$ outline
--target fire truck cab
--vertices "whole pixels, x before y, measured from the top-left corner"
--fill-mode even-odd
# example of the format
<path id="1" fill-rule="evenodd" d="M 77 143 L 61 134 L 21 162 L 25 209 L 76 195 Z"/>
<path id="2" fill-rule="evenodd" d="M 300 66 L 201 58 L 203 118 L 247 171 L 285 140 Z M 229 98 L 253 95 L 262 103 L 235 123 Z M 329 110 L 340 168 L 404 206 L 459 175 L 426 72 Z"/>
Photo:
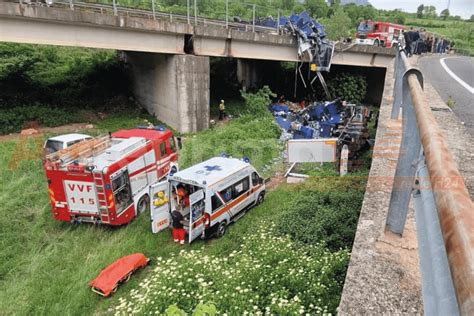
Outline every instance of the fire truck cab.
<path id="1" fill-rule="evenodd" d="M 356 43 L 362 45 L 369 45 L 385 47 L 391 48 L 394 41 L 399 41 L 402 34 L 402 30 L 406 28 L 401 25 L 386 22 L 372 21 L 368 20 L 360 22 L 360 23 L 357 29 L 356 38 Z"/>
<path id="2" fill-rule="evenodd" d="M 179 209 L 184 217 L 186 223 L 184 227 L 190 243 L 198 237 L 209 237 L 214 235 L 220 237 L 224 234 L 228 225 L 242 217 L 249 208 L 262 202 L 265 194 L 265 183 L 253 166 L 246 160 L 240 160 L 236 158 L 215 157 L 174 174 L 164 181 L 151 185 L 150 194 L 153 200 L 151 207 L 152 232 L 157 233 L 171 225 L 171 211 Z M 180 189 L 185 195 L 179 194 Z"/>
<path id="3" fill-rule="evenodd" d="M 61 221 L 80 222 L 91 222 L 114 226 L 128 223 L 140 213 L 146 210 L 149 205 L 149 189 L 150 185 L 178 170 L 177 161 L 178 150 L 176 145 L 176 141 L 171 131 L 162 127 L 151 128 L 139 128 L 127 130 L 120 130 L 108 136 L 99 137 L 84 141 L 46 156 L 43 163 L 47 179 L 53 215 L 54 219 Z"/>

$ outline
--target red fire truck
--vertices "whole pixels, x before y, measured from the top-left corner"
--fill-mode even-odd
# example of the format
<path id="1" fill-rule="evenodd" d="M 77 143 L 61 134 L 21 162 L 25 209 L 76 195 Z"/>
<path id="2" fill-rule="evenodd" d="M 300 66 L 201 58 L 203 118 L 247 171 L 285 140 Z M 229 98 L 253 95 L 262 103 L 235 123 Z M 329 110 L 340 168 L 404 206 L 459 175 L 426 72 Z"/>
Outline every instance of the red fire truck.
<path id="1" fill-rule="evenodd" d="M 402 30 L 406 29 L 404 26 L 387 22 L 372 21 L 368 20 L 360 23 L 357 29 L 356 38 L 356 43 L 363 45 L 369 45 L 387 47 L 392 47 L 394 41 L 398 41 L 402 35 Z"/>
<path id="2" fill-rule="evenodd" d="M 114 226 L 126 224 L 148 208 L 150 202 L 149 193 L 149 186 L 157 181 L 178 170 L 177 161 L 177 143 L 171 131 L 162 127 L 154 128 L 140 128 L 118 131 L 107 136 L 99 137 L 84 141 L 46 156 L 43 163 L 47 180 L 54 219 L 61 221 L 78 222 L 89 222 Z"/>

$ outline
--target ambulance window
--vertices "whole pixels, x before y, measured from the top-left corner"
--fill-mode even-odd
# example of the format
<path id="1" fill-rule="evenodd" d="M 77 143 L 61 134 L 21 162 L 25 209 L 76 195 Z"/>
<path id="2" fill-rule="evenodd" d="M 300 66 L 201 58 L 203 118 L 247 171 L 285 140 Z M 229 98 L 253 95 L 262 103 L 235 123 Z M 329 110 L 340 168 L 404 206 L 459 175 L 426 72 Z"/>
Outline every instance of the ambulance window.
<path id="1" fill-rule="evenodd" d="M 249 178 L 247 177 L 242 180 L 234 184 L 233 197 L 234 199 L 238 197 L 244 193 L 245 192 L 249 190 Z"/>
<path id="2" fill-rule="evenodd" d="M 226 201 L 226 203 L 231 200 L 232 200 L 232 186 L 231 186 L 220 192 L 220 193 L 225 203 Z"/>
<path id="3" fill-rule="evenodd" d="M 166 152 L 166 146 L 164 142 L 162 143 L 160 143 L 160 153 L 161 157 L 163 157 L 167 155 Z"/>
<path id="4" fill-rule="evenodd" d="M 252 175 L 252 185 L 255 186 L 259 184 L 259 177 L 257 173 L 255 172 L 253 172 Z"/>
<path id="5" fill-rule="evenodd" d="M 216 194 L 211 197 L 212 209 L 212 213 L 213 213 L 223 205 L 223 204 L 220 198 Z"/>

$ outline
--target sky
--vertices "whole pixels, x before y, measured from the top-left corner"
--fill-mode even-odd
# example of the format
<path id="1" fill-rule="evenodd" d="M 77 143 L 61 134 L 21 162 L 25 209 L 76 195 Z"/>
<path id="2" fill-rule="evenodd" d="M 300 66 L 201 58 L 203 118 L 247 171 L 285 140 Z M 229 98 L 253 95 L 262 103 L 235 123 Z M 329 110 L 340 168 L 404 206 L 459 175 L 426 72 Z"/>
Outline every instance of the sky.
<path id="1" fill-rule="evenodd" d="M 434 5 L 438 14 L 448 6 L 448 0 L 395 0 L 397 1 L 389 0 L 368 0 L 375 8 L 380 9 L 386 9 L 390 10 L 395 9 L 401 9 L 406 12 L 416 12 L 417 8 L 420 4 L 429 5 Z M 457 15 L 461 16 L 463 19 L 467 19 L 474 14 L 474 0 L 450 0 L 450 15 L 454 16 Z"/>

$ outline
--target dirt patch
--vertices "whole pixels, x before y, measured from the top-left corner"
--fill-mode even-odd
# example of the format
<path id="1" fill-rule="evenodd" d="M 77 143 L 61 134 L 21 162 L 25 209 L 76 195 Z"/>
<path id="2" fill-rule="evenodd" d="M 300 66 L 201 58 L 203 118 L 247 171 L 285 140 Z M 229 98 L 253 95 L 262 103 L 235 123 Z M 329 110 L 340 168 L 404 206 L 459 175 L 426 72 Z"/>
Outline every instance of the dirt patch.
<path id="1" fill-rule="evenodd" d="M 56 134 L 75 133 L 80 132 L 86 130 L 93 130 L 95 129 L 94 125 L 87 123 L 75 123 L 73 124 L 64 125 L 56 127 L 45 127 L 37 128 L 40 134 L 49 133 Z M 22 136 L 21 133 L 13 133 L 15 134 L 3 135 L 0 136 L 0 142 L 15 140 L 19 139 Z"/>

